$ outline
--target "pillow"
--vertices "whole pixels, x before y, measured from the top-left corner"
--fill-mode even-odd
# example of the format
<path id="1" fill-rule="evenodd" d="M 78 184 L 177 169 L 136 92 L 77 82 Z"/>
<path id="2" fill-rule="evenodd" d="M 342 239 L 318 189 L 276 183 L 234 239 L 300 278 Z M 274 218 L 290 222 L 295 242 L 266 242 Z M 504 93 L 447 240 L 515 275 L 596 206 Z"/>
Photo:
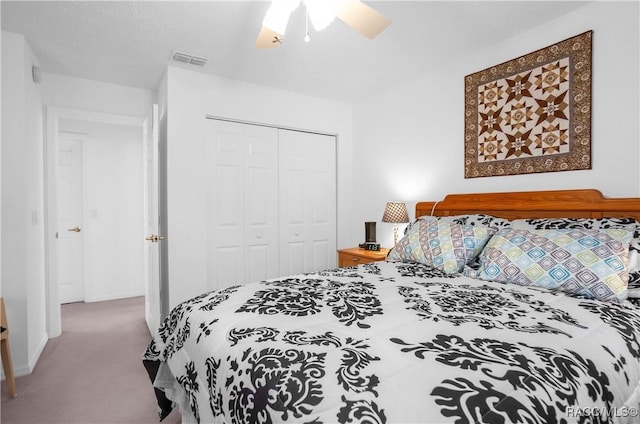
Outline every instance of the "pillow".
<path id="1" fill-rule="evenodd" d="M 568 293 L 611 302 L 622 302 L 627 296 L 629 242 L 633 233 L 621 228 L 593 230 L 589 229 L 565 229 L 544 230 L 504 229 L 494 235 L 480 255 L 481 268 L 479 274 L 479 279 L 562 290 Z"/>
<path id="2" fill-rule="evenodd" d="M 630 245 L 628 270 L 629 268 L 629 278 L 628 287 L 636 289 L 640 291 L 640 255 L 639 251 L 635 250 L 633 245 Z"/>
<path id="3" fill-rule="evenodd" d="M 488 227 L 498 229 L 507 228 L 511 226 L 511 221 L 507 219 L 484 214 L 469 214 L 467 215 L 457 215 L 453 216 L 439 217 L 440 220 L 446 222 L 450 222 L 458 224 Z"/>
<path id="4" fill-rule="evenodd" d="M 388 254 L 387 259 L 408 262 L 416 262 L 428 265 L 447 273 L 456 273 L 461 271 L 466 264 L 474 259 L 482 250 L 489 239 L 497 230 L 491 228 L 440 222 L 436 220 L 419 220 L 411 226 L 405 235 Z"/>
<path id="5" fill-rule="evenodd" d="M 441 216 L 429 216 L 431 215 L 420 216 L 405 228 L 405 234 L 407 233 L 411 226 L 421 221 L 435 221 L 467 225 L 487 227 L 499 229 L 509 227 L 511 222 L 510 220 L 485 214 L 467 214 L 463 215 Z"/>
<path id="6" fill-rule="evenodd" d="M 640 227 L 640 223 L 633 218 L 628 217 L 626 218 L 553 218 L 531 219 L 518 219 L 511 222 L 513 228 L 524 229 L 550 229 L 573 228 L 602 229 L 600 228 L 623 228 L 633 232 L 634 234 L 630 244 L 628 269 L 629 271 L 629 278 L 628 287 L 631 289 L 640 289 Z M 629 296 L 640 297 L 640 290 L 637 290 L 633 292 L 629 291 Z"/>

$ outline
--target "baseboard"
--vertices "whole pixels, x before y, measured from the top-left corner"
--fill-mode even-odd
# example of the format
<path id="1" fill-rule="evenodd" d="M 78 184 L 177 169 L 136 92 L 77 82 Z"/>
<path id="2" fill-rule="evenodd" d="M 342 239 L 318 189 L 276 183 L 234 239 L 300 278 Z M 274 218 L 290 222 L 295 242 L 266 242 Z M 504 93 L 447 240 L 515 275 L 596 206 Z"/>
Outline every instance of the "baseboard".
<path id="1" fill-rule="evenodd" d="M 32 370 L 30 370 L 28 366 L 22 366 L 14 368 L 14 375 L 16 378 L 19 377 L 29 375 L 31 374 Z M 2 372 L 2 380 L 6 380 L 6 375 L 5 377 L 4 372 Z"/>
<path id="2" fill-rule="evenodd" d="M 136 297 L 145 296 L 144 290 L 141 291 L 130 292 L 118 293 L 111 294 L 104 296 L 88 296 L 84 299 L 86 303 L 99 302 L 105 301 L 122 299 Z"/>
<path id="3" fill-rule="evenodd" d="M 38 345 L 29 359 L 29 365 L 28 363 L 29 371 L 29 375 L 33 371 L 48 341 L 48 336 L 45 332 Z"/>
<path id="4" fill-rule="evenodd" d="M 28 364 L 16 367 L 14 366 L 14 376 L 17 377 L 28 375 L 30 375 L 35 367 L 48 341 L 48 337 L 46 333 L 44 333 L 34 352 L 30 355 L 29 359 Z M 3 370 L 1 374 L 1 379 L 5 381 L 5 376 Z"/>

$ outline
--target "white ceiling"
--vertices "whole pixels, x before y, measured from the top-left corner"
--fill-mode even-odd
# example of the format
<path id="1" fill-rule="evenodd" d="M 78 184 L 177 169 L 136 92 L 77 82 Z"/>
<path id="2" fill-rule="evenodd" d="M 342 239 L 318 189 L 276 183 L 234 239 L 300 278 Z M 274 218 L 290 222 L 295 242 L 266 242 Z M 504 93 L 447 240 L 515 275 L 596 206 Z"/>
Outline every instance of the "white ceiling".
<path id="1" fill-rule="evenodd" d="M 320 33 L 312 33 L 309 44 L 304 42 L 304 14 L 301 7 L 292 14 L 284 44 L 276 49 L 255 49 L 254 42 L 269 4 L 265 1 L 1 1 L 1 29 L 25 35 L 43 71 L 142 88 L 156 89 L 174 49 L 210 59 L 205 68 L 193 68 L 216 75 L 336 100 L 355 103 L 370 94 L 425 74 L 431 69 L 546 22 L 550 17 L 570 12 L 590 2 L 574 1 L 372 1 L 366 2 L 391 19 L 393 23 L 375 39 L 369 40 L 338 20 Z"/>

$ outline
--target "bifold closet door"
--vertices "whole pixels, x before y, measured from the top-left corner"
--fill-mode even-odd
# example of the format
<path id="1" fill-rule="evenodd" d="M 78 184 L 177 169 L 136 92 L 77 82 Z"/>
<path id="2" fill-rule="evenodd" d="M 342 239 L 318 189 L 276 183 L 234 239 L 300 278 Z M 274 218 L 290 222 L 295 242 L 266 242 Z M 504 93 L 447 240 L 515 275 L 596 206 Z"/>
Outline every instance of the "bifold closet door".
<path id="1" fill-rule="evenodd" d="M 208 284 L 210 289 L 218 289 L 233 285 L 275 277 L 278 273 L 278 130 L 273 128 L 209 119 L 208 124 L 211 129 L 207 151 L 208 174 L 207 189 L 207 261 Z"/>
<path id="2" fill-rule="evenodd" d="M 279 192 L 280 240 L 280 274 L 286 275 L 323 270 L 336 267 L 336 138 L 332 136 L 286 130 L 279 130 L 279 162 L 280 188 Z"/>

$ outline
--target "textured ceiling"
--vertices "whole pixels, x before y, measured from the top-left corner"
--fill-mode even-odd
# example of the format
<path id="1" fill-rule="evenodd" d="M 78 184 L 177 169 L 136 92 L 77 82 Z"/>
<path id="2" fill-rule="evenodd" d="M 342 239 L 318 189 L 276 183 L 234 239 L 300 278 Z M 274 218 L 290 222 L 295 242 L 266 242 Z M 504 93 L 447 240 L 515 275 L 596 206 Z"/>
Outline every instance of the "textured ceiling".
<path id="1" fill-rule="evenodd" d="M 367 3 L 391 19 L 393 23 L 375 39 L 369 40 L 338 20 L 320 33 L 311 33 L 311 42 L 304 43 L 304 15 L 301 7 L 292 15 L 284 44 L 276 49 L 255 49 L 254 43 L 269 2 L 263 1 L 1 1 L 2 30 L 24 34 L 39 61 L 43 71 L 156 90 L 173 49 L 209 58 L 209 62 L 202 71 L 221 76 L 346 102 L 356 102 L 373 93 L 425 74 L 429 70 L 546 22 L 550 15 L 567 13 L 589 3 L 578 1 L 497 1 L 371 1 Z"/>

